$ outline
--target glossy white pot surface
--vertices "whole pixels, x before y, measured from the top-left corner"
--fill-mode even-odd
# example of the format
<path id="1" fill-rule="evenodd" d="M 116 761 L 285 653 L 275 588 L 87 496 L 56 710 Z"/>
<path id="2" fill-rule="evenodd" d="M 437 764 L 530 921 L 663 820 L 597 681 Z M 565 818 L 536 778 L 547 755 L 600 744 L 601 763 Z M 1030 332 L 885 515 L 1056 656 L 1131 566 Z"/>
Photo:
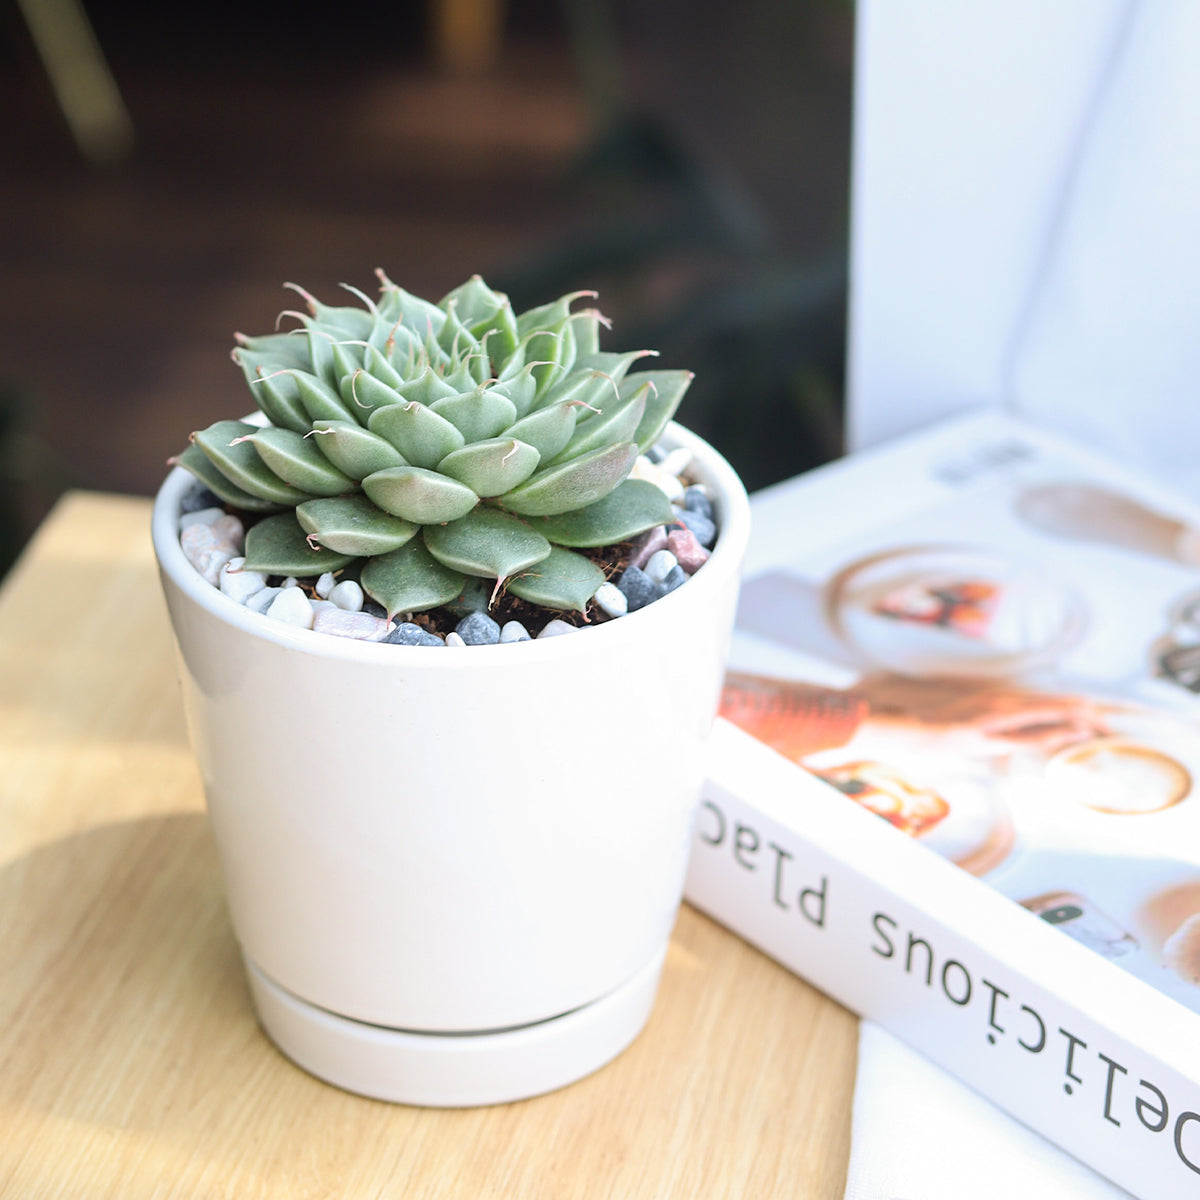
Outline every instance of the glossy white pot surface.
<path id="1" fill-rule="evenodd" d="M 707 485 L 718 512 L 720 539 L 711 559 L 681 588 L 635 614 L 569 635 L 526 643 L 442 649 L 363 643 L 288 627 L 242 608 L 205 582 L 184 558 L 178 543 L 178 505 L 192 478 L 176 468 L 156 500 L 152 532 L 178 647 L 184 703 L 226 882 L 233 927 L 247 957 L 279 988 L 335 1014 L 395 1029 L 465 1032 L 511 1028 L 563 1014 L 612 992 L 662 952 L 679 904 L 707 737 L 716 708 L 750 518 L 745 493 L 730 466 L 699 438 L 673 424 L 665 441 L 694 449 L 693 474 Z"/>

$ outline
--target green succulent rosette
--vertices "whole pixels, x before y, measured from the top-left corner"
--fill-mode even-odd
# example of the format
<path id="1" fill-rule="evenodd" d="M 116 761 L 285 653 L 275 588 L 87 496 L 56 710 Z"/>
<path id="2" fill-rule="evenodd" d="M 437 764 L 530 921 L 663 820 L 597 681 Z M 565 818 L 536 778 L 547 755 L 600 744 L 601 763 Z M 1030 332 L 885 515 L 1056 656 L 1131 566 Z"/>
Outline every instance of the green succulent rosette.
<path id="1" fill-rule="evenodd" d="M 230 506 L 262 515 L 246 533 L 246 569 L 305 577 L 355 566 L 365 591 L 394 615 L 450 604 L 481 579 L 547 609 L 583 611 L 605 574 L 582 550 L 619 543 L 675 518 L 664 494 L 655 485 L 628 477 L 637 457 L 658 439 L 693 378 L 683 370 L 631 370 L 650 351 L 604 352 L 598 348 L 602 314 L 572 305 L 593 293 L 576 293 L 520 314 L 477 275 L 435 304 L 412 295 L 378 272 L 382 287 L 378 302 L 350 287 L 362 306 L 330 307 L 296 287 L 309 311 L 288 313 L 299 325 L 289 332 L 238 338 L 233 360 L 241 367 L 266 424 L 226 419 L 196 433 L 175 460 Z"/>

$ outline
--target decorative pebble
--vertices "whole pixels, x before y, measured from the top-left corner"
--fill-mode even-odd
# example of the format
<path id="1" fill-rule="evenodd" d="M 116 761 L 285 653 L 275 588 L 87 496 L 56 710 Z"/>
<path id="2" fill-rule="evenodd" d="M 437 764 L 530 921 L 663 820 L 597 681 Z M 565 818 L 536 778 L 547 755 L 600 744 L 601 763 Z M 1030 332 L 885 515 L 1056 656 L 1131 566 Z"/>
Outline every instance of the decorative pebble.
<path id="1" fill-rule="evenodd" d="M 653 584 L 661 584 L 678 564 L 676 556 L 669 550 L 664 549 L 655 553 L 648 561 L 643 569 Z"/>
<path id="2" fill-rule="evenodd" d="M 668 574 L 662 583 L 663 594 L 671 592 L 689 580 L 689 575 L 685 572 L 681 566 L 676 565 Z"/>
<path id="3" fill-rule="evenodd" d="M 334 610 L 341 611 L 338 606 L 327 600 L 323 600 L 319 598 L 310 598 L 310 602 L 314 615 L 323 611 L 327 611 Z"/>
<path id="4" fill-rule="evenodd" d="M 220 499 L 211 490 L 201 485 L 196 485 L 183 494 L 180 503 L 180 510 L 182 514 L 188 514 L 210 508 L 220 508 Z"/>
<path id="5" fill-rule="evenodd" d="M 258 572 L 242 570 L 245 557 L 234 557 L 221 570 L 219 576 L 219 586 L 221 591 L 239 604 L 245 604 L 248 598 L 266 586 L 266 576 Z"/>
<path id="6" fill-rule="evenodd" d="M 281 588 L 285 589 L 299 586 L 298 580 L 294 577 L 288 576 L 280 584 Z"/>
<path id="7" fill-rule="evenodd" d="M 661 463 L 665 456 L 665 451 L 656 445 L 646 449 L 645 456 L 652 464 L 657 464 Z"/>
<path id="8" fill-rule="evenodd" d="M 374 616 L 387 617 L 386 609 L 376 601 L 367 597 L 363 603 L 363 607 L 362 611 Z"/>
<path id="9" fill-rule="evenodd" d="M 645 540 L 629 564 L 634 567 L 643 568 L 651 556 L 658 551 L 667 547 L 668 543 L 668 534 L 665 526 L 657 526 L 646 535 Z"/>
<path id="10" fill-rule="evenodd" d="M 467 645 L 497 644 L 501 637 L 501 629 L 499 624 L 484 612 L 473 612 L 461 620 L 456 627 L 455 633 Z"/>
<path id="11" fill-rule="evenodd" d="M 266 615 L 271 619 L 301 628 L 312 628 L 314 613 L 312 605 L 302 590 L 297 586 L 283 587 L 266 610 Z"/>
<path id="12" fill-rule="evenodd" d="M 626 597 L 614 583 L 606 582 L 597 589 L 593 598 L 599 608 L 607 615 L 614 618 L 625 615 L 628 611 L 628 602 Z"/>
<path id="13" fill-rule="evenodd" d="M 240 550 L 244 544 L 245 530 L 242 520 L 230 514 L 223 513 L 220 517 L 212 523 L 212 528 L 216 534 Z"/>
<path id="14" fill-rule="evenodd" d="M 668 452 L 659 465 L 660 469 L 666 473 L 677 477 L 682 475 L 691 463 L 694 454 L 689 448 L 681 446 Z"/>
<path id="15" fill-rule="evenodd" d="M 463 647 L 467 645 L 463 638 L 457 633 L 453 631 L 446 634 L 445 645 L 456 647 Z"/>
<path id="16" fill-rule="evenodd" d="M 703 485 L 691 485 L 685 489 L 682 500 L 683 508 L 696 512 L 710 520 L 715 520 L 715 513 L 713 505 Z"/>
<path id="17" fill-rule="evenodd" d="M 383 641 L 390 644 L 414 646 L 445 646 L 442 639 L 411 622 L 403 622 L 395 626 Z"/>
<path id="18" fill-rule="evenodd" d="M 246 608 L 251 611 L 262 613 L 268 608 L 281 589 L 268 586 L 250 595 L 244 602 Z"/>
<path id="19" fill-rule="evenodd" d="M 673 553 L 681 567 L 689 574 L 694 574 L 708 559 L 709 553 L 699 542 L 694 533 L 686 527 L 672 530 L 668 536 L 668 548 Z"/>
<path id="20" fill-rule="evenodd" d="M 714 522 L 693 510 L 685 509 L 678 513 L 679 521 L 694 534 L 698 542 L 703 546 L 711 549 L 716 539 L 716 527 Z"/>
<path id="21" fill-rule="evenodd" d="M 639 456 L 630 473 L 631 478 L 641 479 L 652 483 L 659 487 L 671 502 L 683 499 L 684 486 L 677 477 L 663 470 L 661 466 L 653 464 L 644 456 Z"/>
<path id="22" fill-rule="evenodd" d="M 337 582 L 332 572 L 326 572 L 319 576 L 314 586 L 314 590 L 317 596 L 321 599 L 329 599 L 332 592 Z"/>
<path id="23" fill-rule="evenodd" d="M 510 620 L 500 629 L 499 643 L 512 643 L 532 640 L 530 634 L 521 622 L 514 620 Z"/>
<path id="24" fill-rule="evenodd" d="M 186 526 L 180 534 L 180 546 L 188 560 L 207 582 L 214 586 L 218 586 L 220 570 L 237 554 L 237 547 L 218 535 L 213 525 L 199 523 Z"/>
<path id="25" fill-rule="evenodd" d="M 625 595 L 629 612 L 637 611 L 658 597 L 659 589 L 643 570 L 635 567 L 629 567 L 623 573 L 618 583 L 619 590 Z"/>
<path id="26" fill-rule="evenodd" d="M 339 608 L 348 612 L 358 612 L 363 609 L 364 599 L 364 594 L 360 584 L 353 580 L 343 580 L 335 585 L 328 595 L 328 600 Z"/>
<path id="27" fill-rule="evenodd" d="M 577 627 L 563 620 L 556 618 L 548 622 L 538 634 L 538 638 L 549 638 L 577 632 Z"/>
<path id="28" fill-rule="evenodd" d="M 358 611 L 345 611 L 334 605 L 317 612 L 314 616 L 312 627 L 314 631 L 358 640 L 375 641 L 383 639 L 388 633 L 390 626 L 386 619 L 377 617 Z"/>
<path id="29" fill-rule="evenodd" d="M 211 526 L 222 517 L 226 515 L 222 507 L 208 507 L 201 509 L 183 513 L 179 519 L 179 527 L 181 531 L 189 525 L 200 524 Z"/>

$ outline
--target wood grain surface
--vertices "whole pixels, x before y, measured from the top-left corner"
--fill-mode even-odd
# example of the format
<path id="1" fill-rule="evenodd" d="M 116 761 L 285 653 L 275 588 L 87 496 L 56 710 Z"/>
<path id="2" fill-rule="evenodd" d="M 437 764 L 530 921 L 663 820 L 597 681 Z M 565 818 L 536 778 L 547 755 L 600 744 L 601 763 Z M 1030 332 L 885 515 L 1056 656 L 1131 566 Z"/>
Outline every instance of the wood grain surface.
<path id="1" fill-rule="evenodd" d="M 419 1110 L 361 1099 L 318 1082 L 283 1059 L 256 1026 L 224 907 L 221 881 L 179 703 L 169 629 L 150 550 L 148 501 L 75 493 L 61 501 L 0 592 L 0 1196 L 32 1200 L 195 1198 L 574 1197 L 842 1197 L 848 1149 L 857 1023 L 851 1015 L 692 909 L 681 910 L 654 1015 L 634 1046 L 600 1072 L 555 1094 L 511 1105 L 456 1111 Z"/>

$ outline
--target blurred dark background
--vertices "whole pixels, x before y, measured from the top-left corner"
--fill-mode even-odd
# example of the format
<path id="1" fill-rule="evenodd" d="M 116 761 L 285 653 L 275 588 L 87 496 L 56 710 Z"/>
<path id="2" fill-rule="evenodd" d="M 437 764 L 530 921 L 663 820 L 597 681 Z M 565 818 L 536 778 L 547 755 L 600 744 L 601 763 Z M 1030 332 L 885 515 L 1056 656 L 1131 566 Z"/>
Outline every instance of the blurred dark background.
<path id="1" fill-rule="evenodd" d="M 290 301 L 279 285 L 289 279 L 328 299 L 342 280 L 372 290 L 377 265 L 410 290 L 435 299 L 477 270 L 522 308 L 578 288 L 595 288 L 615 327 L 609 347 L 657 346 L 661 365 L 697 370 L 681 419 L 718 445 L 755 489 L 840 453 L 853 15 L 843 0 L 446 0 L 318 6 L 301 0 L 180 6 L 86 0 L 86 25 L 78 26 L 76 0 L 0 0 L 0 572 L 65 487 L 151 494 L 189 431 L 251 406 L 229 355 L 233 331 L 265 332 Z"/>

